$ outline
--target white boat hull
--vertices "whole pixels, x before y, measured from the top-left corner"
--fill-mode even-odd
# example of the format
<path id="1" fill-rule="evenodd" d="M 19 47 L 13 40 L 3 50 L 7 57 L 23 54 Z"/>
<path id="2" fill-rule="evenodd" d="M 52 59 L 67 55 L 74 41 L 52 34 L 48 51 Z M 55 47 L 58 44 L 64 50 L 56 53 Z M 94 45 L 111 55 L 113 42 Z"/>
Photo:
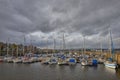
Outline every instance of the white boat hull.
<path id="1" fill-rule="evenodd" d="M 12 61 L 15 63 L 21 63 L 23 61 L 19 59 L 16 59 Z"/>
<path id="2" fill-rule="evenodd" d="M 117 67 L 117 63 L 115 62 L 110 61 L 106 61 L 105 63 L 104 61 L 104 65 L 107 67 L 116 69 L 115 68 Z"/>
<path id="3" fill-rule="evenodd" d="M 24 60 L 21 62 L 25 64 L 26 63 L 31 63 L 31 61 L 29 60 Z"/>
<path id="4" fill-rule="evenodd" d="M 117 65 L 115 63 L 109 64 L 110 63 L 105 63 L 105 66 L 111 68 L 115 69 Z"/>
<path id="5" fill-rule="evenodd" d="M 57 62 L 47 62 L 52 65 L 53 64 L 57 64 Z"/>
<path id="6" fill-rule="evenodd" d="M 83 66 L 87 66 L 88 65 L 87 62 L 81 62 L 82 67 Z"/>

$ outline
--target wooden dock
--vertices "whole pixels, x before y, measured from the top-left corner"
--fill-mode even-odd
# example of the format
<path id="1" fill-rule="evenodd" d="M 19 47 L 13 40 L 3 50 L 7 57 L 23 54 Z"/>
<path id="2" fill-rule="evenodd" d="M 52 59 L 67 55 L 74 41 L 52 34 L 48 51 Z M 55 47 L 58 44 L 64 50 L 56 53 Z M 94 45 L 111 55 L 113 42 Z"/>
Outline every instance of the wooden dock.
<path id="1" fill-rule="evenodd" d="M 120 67 L 120 53 L 116 53 L 115 57 L 115 61 L 116 60 L 119 67 Z"/>

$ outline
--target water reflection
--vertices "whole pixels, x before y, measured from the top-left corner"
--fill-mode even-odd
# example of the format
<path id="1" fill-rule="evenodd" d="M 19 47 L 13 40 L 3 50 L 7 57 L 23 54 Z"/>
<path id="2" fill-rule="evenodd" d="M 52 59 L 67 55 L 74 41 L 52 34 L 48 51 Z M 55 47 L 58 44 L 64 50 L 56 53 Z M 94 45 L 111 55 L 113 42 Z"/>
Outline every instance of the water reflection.
<path id="1" fill-rule="evenodd" d="M 120 79 L 120 68 L 118 69 L 116 69 L 116 73 L 117 77 L 119 77 Z"/>
<path id="2" fill-rule="evenodd" d="M 71 72 L 74 72 L 76 67 L 76 65 L 70 65 L 69 68 Z"/>
<path id="3" fill-rule="evenodd" d="M 73 66 L 65 65 L 61 66 L 57 65 L 42 65 L 41 63 L 25 64 L 14 64 L 2 63 L 4 64 L 0 64 L 0 80 L 90 80 L 88 79 L 93 80 L 120 80 L 120 69 L 116 69 L 116 70 L 104 67 L 104 65 L 98 65 L 97 67 L 83 66 L 82 66 L 79 64 Z"/>
<path id="4" fill-rule="evenodd" d="M 115 74 L 116 72 L 116 70 L 111 68 L 105 67 L 106 71 L 112 74 Z"/>
<path id="5" fill-rule="evenodd" d="M 81 68 L 84 72 L 88 71 L 88 66 L 81 66 Z"/>

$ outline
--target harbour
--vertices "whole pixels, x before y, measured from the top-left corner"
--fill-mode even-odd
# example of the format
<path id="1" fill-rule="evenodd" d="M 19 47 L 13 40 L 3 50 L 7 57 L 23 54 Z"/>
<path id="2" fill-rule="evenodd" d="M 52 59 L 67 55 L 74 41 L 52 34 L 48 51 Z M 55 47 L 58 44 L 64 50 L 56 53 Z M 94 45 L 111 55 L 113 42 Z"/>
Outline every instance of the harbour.
<path id="1" fill-rule="evenodd" d="M 30 80 L 67 80 L 67 79 L 72 80 L 86 80 L 90 79 L 95 80 L 107 79 L 112 80 L 119 80 L 120 78 L 120 71 L 119 64 L 120 66 L 119 58 L 120 60 L 119 50 L 114 49 L 113 47 L 112 36 L 111 38 L 110 49 L 93 49 L 95 50 L 85 48 L 84 46 L 84 48 L 76 50 L 76 49 L 69 50 L 65 49 L 65 42 L 63 45 L 63 49 L 59 50 L 54 48 L 55 49 L 43 49 L 43 50 L 36 47 L 31 46 L 33 45 L 27 46 L 21 45 L 22 48 L 19 47 L 19 45 L 15 44 L 16 45 L 15 49 L 14 47 L 11 47 L 11 49 L 15 50 L 13 51 L 8 50 L 10 49 L 9 43 L 5 44 L 6 43 L 2 43 L 0 49 L 1 56 L 0 57 L 0 68 L 2 73 L 0 73 L 0 78 L 3 80 L 7 80 L 11 79 L 16 80 L 22 79 L 23 80 L 29 79 Z M 63 43 L 64 41 L 64 35 L 63 37 Z M 11 44 L 11 46 L 12 46 L 13 44 Z M 6 45 L 8 46 L 3 46 Z M 85 42 L 84 45 L 85 46 Z"/>
<path id="2" fill-rule="evenodd" d="M 120 80 L 120 9 L 119 11 L 120 5 L 120 0 L 0 0 L 0 80 Z"/>
<path id="3" fill-rule="evenodd" d="M 114 80 L 119 80 L 120 78 L 120 69 L 119 67 L 113 68 L 106 67 L 104 63 L 98 63 L 99 57 L 98 54 L 93 54 L 91 55 L 85 54 L 82 56 L 82 54 L 78 56 L 77 54 L 72 54 L 66 55 L 62 53 L 46 54 L 39 54 L 39 56 L 34 56 L 34 60 L 32 56 L 33 54 L 34 53 L 29 53 L 29 55 L 27 54 L 28 56 L 31 55 L 30 57 L 26 59 L 25 60 L 29 61 L 27 62 L 23 62 L 24 55 L 23 57 L 22 55 L 20 59 L 23 61 L 18 63 L 13 61 L 12 60 L 16 59 L 14 58 L 15 57 L 11 58 L 11 62 L 5 61 L 0 62 L 0 79 L 3 80 L 21 80 L 19 79 L 24 80 L 28 79 L 31 80 L 65 80 L 69 79 L 70 80 L 86 80 L 90 79 L 95 80 L 107 80 L 105 79 Z M 85 60 L 91 60 L 86 58 L 87 57 L 93 57 L 90 59 L 93 59 L 91 63 L 93 64 L 82 65 L 83 56 L 84 56 Z M 4 56 L 1 56 L 1 59 L 4 59 Z M 105 58 L 109 57 L 110 56 L 106 55 Z M 65 62 L 61 63 L 61 60 Z M 97 64 L 96 62 L 93 62 L 97 60 Z M 98 56 L 98 57 L 94 57 L 97 56 Z M 26 55 L 25 57 L 27 57 Z M 78 58 L 79 56 L 79 60 Z M 36 59 L 37 57 L 37 61 Z M 75 58 L 75 62 L 74 60 Z"/>

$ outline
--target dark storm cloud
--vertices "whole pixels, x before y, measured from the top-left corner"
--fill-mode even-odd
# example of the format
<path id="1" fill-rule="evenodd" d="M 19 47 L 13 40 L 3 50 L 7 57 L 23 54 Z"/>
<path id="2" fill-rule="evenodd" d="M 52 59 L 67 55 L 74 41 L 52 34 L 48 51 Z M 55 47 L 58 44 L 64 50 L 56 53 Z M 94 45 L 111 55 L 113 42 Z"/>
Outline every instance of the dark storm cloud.
<path id="1" fill-rule="evenodd" d="M 78 35 L 85 36 L 94 37 L 92 36 L 97 35 L 100 37 L 106 37 L 108 34 L 108 29 L 107 25 L 110 24 L 114 38 L 118 38 L 120 36 L 119 32 L 120 30 L 119 26 L 120 26 L 119 22 L 120 20 L 120 9 L 119 11 L 120 4 L 120 0 L 0 0 L 0 39 L 1 41 L 5 41 L 8 37 L 10 37 L 14 40 L 12 41 L 20 41 L 19 38 L 25 34 L 28 35 L 37 32 L 41 32 L 45 34 L 42 36 L 46 36 L 46 34 L 51 34 L 49 33 L 55 32 L 57 38 L 58 38 L 57 35 L 58 33 L 62 34 L 64 31 L 69 37 L 70 35 L 72 39 L 72 33 L 77 33 L 76 36 Z M 68 41 L 69 44 L 73 45 L 74 44 L 70 43 L 74 41 L 74 38 L 72 41 Z M 80 42 L 78 40 L 74 45 L 74 46 L 78 44 Z M 49 35 L 49 38 L 51 38 L 51 35 Z M 92 43 L 92 40 L 89 42 Z M 51 43 L 50 45 L 52 45 L 52 40 Z"/>

